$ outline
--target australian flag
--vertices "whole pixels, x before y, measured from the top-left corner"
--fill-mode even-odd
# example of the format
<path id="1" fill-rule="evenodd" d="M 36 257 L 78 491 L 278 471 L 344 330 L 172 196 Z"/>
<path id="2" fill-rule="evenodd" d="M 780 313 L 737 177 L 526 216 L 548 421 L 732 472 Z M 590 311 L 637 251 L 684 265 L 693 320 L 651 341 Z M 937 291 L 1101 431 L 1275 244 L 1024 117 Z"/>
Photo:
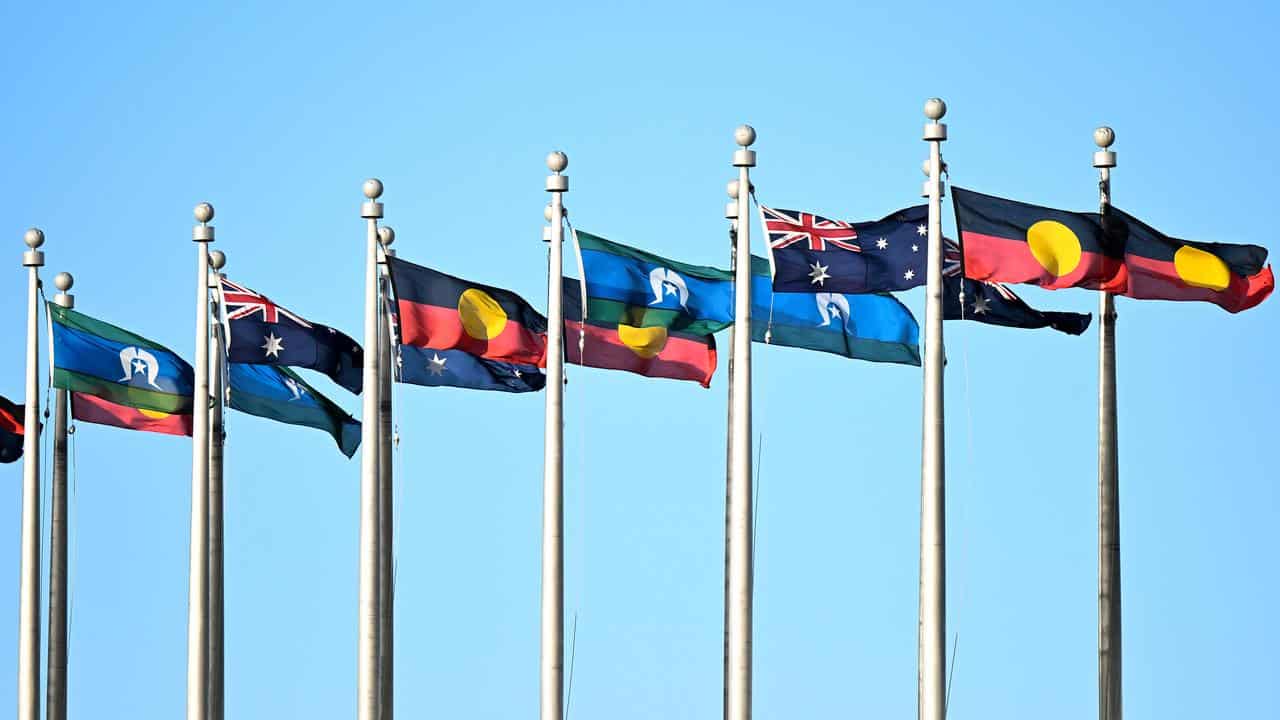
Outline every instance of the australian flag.
<path id="1" fill-rule="evenodd" d="M 259 293 L 221 276 L 220 288 L 228 339 L 228 360 L 233 363 L 287 366 L 312 369 L 326 374 L 336 383 L 356 394 L 362 392 L 362 375 L 363 353 L 361 347 L 349 336 L 328 326 L 310 322 L 278 305 Z"/>
<path id="2" fill-rule="evenodd" d="M 945 320 L 970 320 L 1001 326 L 1031 329 L 1047 327 L 1072 335 L 1080 335 L 1089 327 L 1092 315 L 1088 314 L 1036 310 L 1028 305 L 1007 286 L 1000 283 L 975 280 L 963 276 L 962 254 L 959 247 L 953 240 L 944 239 L 944 278 L 943 315 Z"/>
<path id="3" fill-rule="evenodd" d="M 773 289 L 778 292 L 827 293 L 853 294 L 904 290 L 925 284 L 927 261 L 927 205 L 914 206 L 896 212 L 878 221 L 858 223 L 830 219 L 808 212 L 770 208 L 762 205 L 760 209 L 768 241 L 773 272 Z"/>

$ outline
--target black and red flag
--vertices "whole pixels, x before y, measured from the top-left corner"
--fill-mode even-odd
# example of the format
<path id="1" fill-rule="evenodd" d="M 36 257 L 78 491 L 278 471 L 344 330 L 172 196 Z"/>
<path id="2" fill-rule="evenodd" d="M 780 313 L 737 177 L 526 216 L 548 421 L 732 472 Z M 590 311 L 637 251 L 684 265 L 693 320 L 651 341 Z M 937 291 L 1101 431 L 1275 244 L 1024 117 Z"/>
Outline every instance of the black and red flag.
<path id="1" fill-rule="evenodd" d="M 25 432 L 24 423 L 25 414 L 23 405 L 17 405 L 0 395 L 0 463 L 12 463 L 22 456 Z"/>
<path id="2" fill-rule="evenodd" d="M 1187 241 L 1167 236 L 1121 210 L 1112 207 L 1106 216 L 1095 213 L 1076 213 L 1037 206 L 953 187 L 953 198 L 964 256 L 966 276 L 976 280 L 1034 284 L 1048 288 L 1083 287 L 1135 298 L 1211 302 L 1233 313 L 1248 309 L 1262 302 L 1274 290 L 1274 276 L 1266 264 L 1267 250 L 1259 246 Z"/>
<path id="3" fill-rule="evenodd" d="M 442 350 L 458 349 L 475 356 L 515 364 L 545 366 L 547 319 L 520 296 L 511 291 L 468 281 L 390 256 L 388 262 L 398 310 L 401 341 L 405 345 Z"/>

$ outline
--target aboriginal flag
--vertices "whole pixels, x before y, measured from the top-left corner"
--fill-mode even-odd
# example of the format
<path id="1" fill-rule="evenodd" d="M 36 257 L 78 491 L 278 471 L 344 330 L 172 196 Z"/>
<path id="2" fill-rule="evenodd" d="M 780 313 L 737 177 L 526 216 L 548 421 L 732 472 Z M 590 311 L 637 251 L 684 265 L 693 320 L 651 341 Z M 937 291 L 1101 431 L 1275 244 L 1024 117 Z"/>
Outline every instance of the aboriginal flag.
<path id="1" fill-rule="evenodd" d="M 21 457 L 23 450 L 25 428 L 24 427 L 25 409 L 23 405 L 17 405 L 0 395 L 0 463 L 12 463 Z"/>
<path id="2" fill-rule="evenodd" d="M 1187 241 L 1167 236 L 1114 206 L 1105 217 L 1097 213 L 1075 213 L 1036 206 L 953 187 L 953 198 L 964 255 L 965 275 L 976 280 L 1034 284 L 1048 288 L 1083 287 L 1135 298 L 1211 302 L 1233 313 L 1248 309 L 1263 301 L 1275 287 L 1271 269 L 1264 266 L 1268 251 L 1260 246 Z"/>
<path id="3" fill-rule="evenodd" d="M 622 370 L 646 376 L 695 381 L 708 388 L 717 363 L 716 345 L 712 335 L 678 330 L 660 325 L 645 325 L 644 318 L 651 310 L 644 306 L 634 306 L 614 300 L 592 297 L 587 298 L 587 318 L 583 323 L 582 286 L 578 280 L 562 277 L 566 359 L 568 363 L 606 369 Z"/>
<path id="4" fill-rule="evenodd" d="M 443 350 L 458 349 L 475 356 L 509 363 L 540 366 L 545 365 L 547 320 L 528 303 L 511 291 L 471 282 L 393 257 L 387 257 L 397 303 L 401 341 L 406 345 Z"/>

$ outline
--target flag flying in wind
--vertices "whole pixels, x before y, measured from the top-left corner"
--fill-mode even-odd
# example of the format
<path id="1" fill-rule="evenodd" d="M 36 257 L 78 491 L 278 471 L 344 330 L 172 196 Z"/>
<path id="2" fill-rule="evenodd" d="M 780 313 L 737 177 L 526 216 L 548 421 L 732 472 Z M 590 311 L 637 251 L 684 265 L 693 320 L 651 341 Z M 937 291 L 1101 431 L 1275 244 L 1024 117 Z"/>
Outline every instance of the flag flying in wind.
<path id="1" fill-rule="evenodd" d="M 910 312 L 900 301 L 888 294 L 845 294 L 833 292 L 781 293 L 772 291 L 768 260 L 752 256 L 752 341 L 826 352 L 869 361 L 920 365 L 918 324 Z"/>
<path id="2" fill-rule="evenodd" d="M 960 247 L 952 240 L 944 239 L 945 246 L 943 278 L 944 282 L 943 315 L 945 320 L 971 320 L 995 325 L 1031 329 L 1047 327 L 1072 335 L 1081 335 L 1088 327 L 1093 317 L 1089 314 L 1035 310 L 1028 305 L 1007 286 L 999 283 L 964 278 Z"/>
<path id="3" fill-rule="evenodd" d="M 1274 290 L 1274 276 L 1266 263 L 1267 250 L 1259 246 L 1187 241 L 1167 236 L 1114 206 L 1104 216 L 1097 213 L 1075 213 L 1032 205 L 953 187 L 953 200 L 964 254 L 965 276 L 979 280 L 1029 283 L 1048 288 L 1084 287 L 1140 299 L 1156 299 L 1212 302 L 1233 313 L 1248 309 L 1262 302 Z"/>
<path id="4" fill-rule="evenodd" d="M 925 284 L 927 252 L 927 204 L 901 209 L 878 221 L 858 223 L 830 219 L 808 212 L 770 208 L 760 205 L 761 219 L 766 232 L 773 270 L 773 289 L 779 292 L 868 293 L 910 289 Z"/>
<path id="5" fill-rule="evenodd" d="M 509 363 L 538 366 L 545 365 L 547 320 L 519 295 L 507 290 L 472 282 L 390 256 L 387 261 L 397 302 L 401 342 L 406 345 L 441 350 L 459 349 L 475 356 Z"/>
<path id="6" fill-rule="evenodd" d="M 71 401 L 73 417 L 82 421 L 171 434 L 191 434 L 191 421 L 194 374 L 190 365 L 163 346 L 117 327 L 52 303 L 47 303 L 53 342 L 53 386 L 74 392 Z"/>
<path id="7" fill-rule="evenodd" d="M 539 391 L 545 387 L 545 374 L 536 366 L 510 364 L 475 356 L 461 350 L 440 350 L 399 345 L 399 382 L 424 386 L 442 386 L 518 393 Z"/>
<path id="8" fill-rule="evenodd" d="M 308 368 L 324 373 L 344 388 L 356 394 L 361 393 L 363 354 L 360 345 L 347 335 L 327 326 L 311 322 L 274 303 L 265 296 L 226 278 L 220 277 L 220 294 L 224 305 L 228 339 L 227 350 L 229 362 L 277 365 Z"/>
<path id="9" fill-rule="evenodd" d="M 235 363 L 229 363 L 228 368 L 229 405 L 236 410 L 283 423 L 314 428 L 328 433 L 346 457 L 351 457 L 361 443 L 361 424 L 340 407 L 317 391 L 291 370 L 281 366 Z"/>
<path id="10" fill-rule="evenodd" d="M 575 230 L 574 234 L 579 252 L 588 300 L 587 316 L 592 322 L 637 328 L 659 327 L 692 335 L 708 335 L 733 324 L 733 275 L 727 270 L 678 262 L 584 232 Z"/>
<path id="11" fill-rule="evenodd" d="M 626 315 L 626 306 L 616 301 L 594 298 L 588 298 L 588 315 L 583 323 L 581 285 L 577 279 L 562 277 L 563 307 L 565 326 L 565 353 L 567 362 L 584 366 L 629 371 L 643 376 L 696 381 L 708 388 L 717 363 L 715 340 L 711 334 L 690 333 L 657 325 L 645 327 L 619 321 Z"/>
<path id="12" fill-rule="evenodd" d="M 22 456 L 25 431 L 24 423 L 25 413 L 25 407 L 13 403 L 0 395 L 0 463 L 12 463 Z"/>

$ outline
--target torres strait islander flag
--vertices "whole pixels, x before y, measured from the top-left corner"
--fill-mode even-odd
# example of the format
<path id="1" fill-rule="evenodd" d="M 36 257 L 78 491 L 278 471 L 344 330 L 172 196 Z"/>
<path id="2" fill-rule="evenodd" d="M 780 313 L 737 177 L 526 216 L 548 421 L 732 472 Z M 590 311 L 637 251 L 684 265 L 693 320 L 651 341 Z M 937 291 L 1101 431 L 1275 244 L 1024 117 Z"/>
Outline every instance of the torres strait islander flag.
<path id="1" fill-rule="evenodd" d="M 686 332 L 658 325 L 643 326 L 639 323 L 650 310 L 642 306 L 632 306 L 613 300 L 588 297 L 585 323 L 583 316 L 582 284 L 578 280 L 565 277 L 562 281 L 566 360 L 570 363 L 584 366 L 627 371 L 645 376 L 695 381 L 708 388 L 717 363 L 716 347 L 713 335 Z"/>
<path id="2" fill-rule="evenodd" d="M 952 194 L 963 251 L 966 276 L 976 280 L 1034 284 L 1048 288 L 1083 287 L 1135 298 L 1211 302 L 1233 313 L 1248 309 L 1263 301 L 1275 289 L 1271 268 L 1264 266 L 1268 252 L 1260 246 L 1185 241 L 1167 236 L 1113 206 L 1105 217 L 1097 213 L 1075 213 L 1036 206 L 952 187 Z"/>
<path id="3" fill-rule="evenodd" d="M 401 342 L 406 345 L 441 350 L 459 349 L 474 356 L 510 363 L 535 366 L 545 366 L 547 321 L 530 304 L 513 292 L 469 281 L 390 256 L 387 259 L 396 298 Z"/>
<path id="4" fill-rule="evenodd" d="M 72 416 L 78 420 L 132 429 L 190 436 L 194 374 L 191 366 L 165 347 L 117 327 L 49 302 L 48 311 L 53 343 L 53 386 L 71 391 Z"/>

